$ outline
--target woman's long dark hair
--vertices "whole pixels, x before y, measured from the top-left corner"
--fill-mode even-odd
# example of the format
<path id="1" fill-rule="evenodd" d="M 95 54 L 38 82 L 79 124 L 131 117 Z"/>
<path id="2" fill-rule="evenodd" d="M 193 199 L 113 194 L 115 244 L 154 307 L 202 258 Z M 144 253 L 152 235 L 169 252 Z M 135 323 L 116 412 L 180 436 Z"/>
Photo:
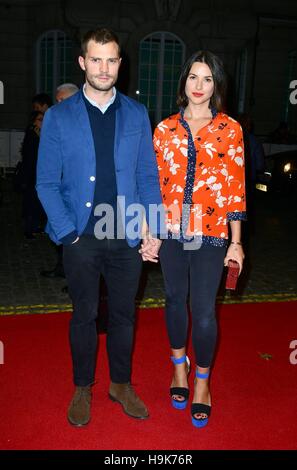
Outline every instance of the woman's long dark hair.
<path id="1" fill-rule="evenodd" d="M 188 105 L 188 99 L 185 93 L 186 82 L 192 66 L 194 62 L 199 62 L 207 64 L 211 71 L 214 83 L 214 92 L 210 101 L 210 106 L 216 108 L 219 112 L 224 110 L 224 105 L 227 85 L 225 71 L 221 59 L 210 51 L 197 51 L 184 63 L 179 80 L 177 94 L 177 106 L 184 108 Z"/>

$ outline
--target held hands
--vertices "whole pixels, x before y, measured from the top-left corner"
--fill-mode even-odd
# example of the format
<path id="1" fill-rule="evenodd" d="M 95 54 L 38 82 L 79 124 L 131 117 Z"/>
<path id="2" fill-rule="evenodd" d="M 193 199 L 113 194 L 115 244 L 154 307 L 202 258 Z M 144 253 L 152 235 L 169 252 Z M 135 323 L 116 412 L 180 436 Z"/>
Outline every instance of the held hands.
<path id="1" fill-rule="evenodd" d="M 143 261 L 150 261 L 156 263 L 158 262 L 158 253 L 162 243 L 162 241 L 156 238 L 153 238 L 149 233 L 143 237 L 143 240 L 139 252 L 142 256 Z"/>
<path id="2" fill-rule="evenodd" d="M 224 260 L 224 266 L 228 266 L 229 259 L 230 260 L 234 260 L 238 262 L 240 269 L 239 274 L 241 273 L 243 266 L 244 257 L 245 257 L 243 250 L 242 245 L 238 243 L 232 243 L 232 241 L 227 251 L 226 256 Z"/>

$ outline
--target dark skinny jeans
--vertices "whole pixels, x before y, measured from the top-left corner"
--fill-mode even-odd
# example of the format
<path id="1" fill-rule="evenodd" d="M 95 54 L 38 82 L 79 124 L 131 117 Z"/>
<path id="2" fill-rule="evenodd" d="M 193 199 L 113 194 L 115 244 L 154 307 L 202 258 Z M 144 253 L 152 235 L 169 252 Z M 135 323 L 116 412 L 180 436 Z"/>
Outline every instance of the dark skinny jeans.
<path id="1" fill-rule="evenodd" d="M 192 319 L 192 340 L 197 365 L 201 367 L 210 367 L 213 359 L 216 344 L 217 332 L 217 326 L 215 310 L 216 297 L 223 271 L 223 264 L 226 251 L 226 247 L 218 247 L 204 244 L 199 250 L 183 250 L 183 244 L 175 240 L 165 240 L 161 246 L 160 257 L 164 280 L 166 296 L 166 318 L 167 328 L 171 349 L 179 349 L 186 346 L 188 327 L 187 299 L 190 288 L 190 300 Z"/>

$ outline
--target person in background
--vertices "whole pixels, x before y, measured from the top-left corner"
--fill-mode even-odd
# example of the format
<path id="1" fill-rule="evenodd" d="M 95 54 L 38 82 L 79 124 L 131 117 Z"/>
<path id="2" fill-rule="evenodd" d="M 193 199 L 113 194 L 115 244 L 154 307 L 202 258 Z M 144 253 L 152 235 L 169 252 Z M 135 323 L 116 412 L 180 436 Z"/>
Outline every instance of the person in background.
<path id="1" fill-rule="evenodd" d="M 241 240 L 241 220 L 246 219 L 243 134 L 240 124 L 223 112 L 225 88 L 225 75 L 221 60 L 210 51 L 197 51 L 187 60 L 181 71 L 178 88 L 178 104 L 180 111 L 164 120 L 155 128 L 154 139 L 162 197 L 167 214 L 168 239 L 163 241 L 160 251 L 160 260 L 164 279 L 166 298 L 166 320 L 174 371 L 170 391 L 173 408 L 182 409 L 186 407 L 189 396 L 188 374 L 189 370 L 189 360 L 186 354 L 186 345 L 188 328 L 187 297 L 190 289 L 192 324 L 192 341 L 195 354 L 195 377 L 193 401 L 191 408 L 192 423 L 196 427 L 206 426 L 211 410 L 211 398 L 209 386 L 209 377 L 216 344 L 217 328 L 215 309 L 216 297 L 224 266 L 231 260 L 237 261 L 242 271 L 244 255 Z M 231 232 L 231 241 L 227 240 L 229 227 Z"/>
<path id="2" fill-rule="evenodd" d="M 256 184 L 264 173 L 265 169 L 265 159 L 264 150 L 261 142 L 257 138 L 254 133 L 254 125 L 249 113 L 243 113 L 238 115 L 237 120 L 242 125 L 245 153 L 245 170 L 246 192 L 246 201 L 247 211 L 249 215 L 248 220 L 243 229 L 242 238 L 245 245 L 246 252 L 248 252 L 250 239 L 255 229 L 256 193 L 257 193 Z"/>
<path id="3" fill-rule="evenodd" d="M 241 124 L 243 132 L 245 151 L 246 184 L 246 191 L 249 192 L 254 190 L 257 179 L 257 175 L 263 173 L 265 168 L 265 159 L 263 147 L 261 142 L 257 138 L 254 133 L 254 125 L 252 119 L 248 113 L 243 113 L 238 115 L 237 120 Z"/>
<path id="4" fill-rule="evenodd" d="M 53 269 L 49 270 L 44 270 L 40 272 L 41 276 L 52 279 L 61 277 L 64 278 L 65 276 L 63 264 L 63 244 L 59 245 L 55 245 L 57 254 L 57 262 Z M 65 83 L 58 86 L 56 90 L 55 97 L 57 103 L 60 103 L 71 96 L 78 92 L 79 88 L 75 84 L 71 83 Z M 62 288 L 63 292 L 67 292 L 67 286 Z"/>
<path id="5" fill-rule="evenodd" d="M 36 170 L 40 137 L 40 132 L 43 120 L 43 113 L 40 111 L 33 111 L 30 117 L 29 124 L 26 130 L 21 150 L 22 160 L 22 183 L 23 205 L 24 229 L 24 234 L 27 239 L 35 239 L 35 234 L 43 230 L 41 226 L 44 222 L 45 218 L 44 212 L 37 196 L 37 193 L 35 188 L 36 182 Z"/>
<path id="6" fill-rule="evenodd" d="M 35 111 L 39 111 L 43 113 L 44 114 L 52 105 L 53 104 L 52 99 L 48 94 L 44 93 L 40 93 L 35 95 L 32 99 L 32 109 Z"/>
<path id="7" fill-rule="evenodd" d="M 56 92 L 55 99 L 56 97 L 56 102 L 59 103 L 68 98 L 79 91 L 79 89 L 75 84 L 71 83 L 64 83 L 57 87 Z"/>
<path id="8" fill-rule="evenodd" d="M 103 270 L 108 292 L 108 305 L 109 315 L 107 337 L 107 347 L 110 375 L 109 398 L 121 405 L 124 412 L 133 418 L 146 419 L 149 415 L 147 408 L 131 385 L 131 361 L 134 335 L 135 299 L 142 267 L 142 259 L 156 261 L 161 241 L 157 238 L 158 227 L 151 223 L 149 206 L 162 204 L 150 124 L 146 108 L 141 104 L 117 91 L 115 87 L 121 62 L 119 41 L 116 34 L 106 28 L 86 32 L 82 40 L 79 64 L 85 75 L 85 84 L 79 92 L 46 112 L 38 160 L 37 192 L 48 216 L 47 231 L 54 242 L 63 245 L 63 256 L 66 278 L 73 305 L 73 313 L 70 324 L 70 339 L 73 369 L 74 394 L 69 406 L 67 415 L 69 423 L 75 426 L 85 426 L 91 419 L 91 401 L 95 370 L 97 346 L 96 322 L 98 307 L 100 276 Z M 139 221 L 136 232 L 129 230 L 133 217 L 128 210 L 136 204 L 145 208 L 147 228 Z M 103 204 L 109 215 L 105 223 L 110 227 L 110 232 L 105 232 L 101 223 L 104 216 L 97 211 Z M 143 236 L 143 246 L 141 255 L 138 246 Z"/>

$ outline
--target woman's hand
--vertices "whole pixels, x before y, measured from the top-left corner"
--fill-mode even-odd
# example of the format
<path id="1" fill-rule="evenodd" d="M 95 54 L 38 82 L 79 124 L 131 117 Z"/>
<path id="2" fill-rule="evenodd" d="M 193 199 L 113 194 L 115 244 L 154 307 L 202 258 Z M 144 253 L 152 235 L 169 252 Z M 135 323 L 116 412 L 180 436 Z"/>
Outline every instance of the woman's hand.
<path id="1" fill-rule="evenodd" d="M 143 239 L 139 252 L 142 256 L 143 261 L 150 261 L 156 263 L 158 262 L 158 253 L 162 243 L 162 241 L 158 239 L 154 238 L 149 235 Z"/>
<path id="2" fill-rule="evenodd" d="M 241 273 L 243 266 L 244 257 L 245 257 L 243 250 L 242 245 L 237 243 L 236 244 L 231 242 L 231 243 L 227 251 L 226 256 L 224 260 L 224 266 L 228 266 L 229 259 L 230 260 L 234 260 L 238 262 L 240 269 L 239 274 Z"/>

